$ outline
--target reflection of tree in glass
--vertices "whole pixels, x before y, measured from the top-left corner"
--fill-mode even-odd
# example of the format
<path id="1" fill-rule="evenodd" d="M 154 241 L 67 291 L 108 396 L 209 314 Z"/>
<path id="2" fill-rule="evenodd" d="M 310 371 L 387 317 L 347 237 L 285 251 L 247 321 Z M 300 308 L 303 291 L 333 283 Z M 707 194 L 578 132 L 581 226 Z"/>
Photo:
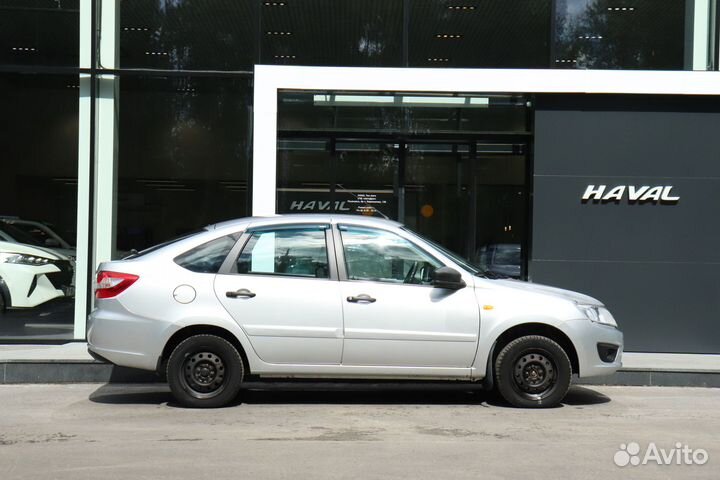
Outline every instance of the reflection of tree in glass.
<path id="1" fill-rule="evenodd" d="M 556 33 L 556 59 L 565 63 L 555 62 L 555 66 L 575 66 L 579 68 L 612 69 L 683 69 L 684 19 L 684 0 L 638 0 L 633 3 L 633 10 L 613 10 L 621 4 L 613 0 L 560 0 L 557 6 Z"/>
<path id="2" fill-rule="evenodd" d="M 358 53 L 366 57 L 370 58 L 382 55 L 385 49 L 385 30 L 382 19 L 380 15 L 376 15 L 375 18 L 368 22 L 363 23 L 361 30 L 362 32 L 357 44 Z"/>
<path id="3" fill-rule="evenodd" d="M 147 25 L 152 27 L 148 35 L 135 31 L 122 31 L 124 55 L 143 57 L 142 63 L 158 68 L 185 69 L 211 68 L 221 70 L 237 70 L 252 63 L 254 48 L 253 10 L 254 2 L 245 1 L 235 2 L 228 0 L 198 1 L 183 0 L 124 0 L 122 7 L 122 19 L 125 24 L 142 26 Z M 138 62 L 138 57 L 131 62 Z"/>

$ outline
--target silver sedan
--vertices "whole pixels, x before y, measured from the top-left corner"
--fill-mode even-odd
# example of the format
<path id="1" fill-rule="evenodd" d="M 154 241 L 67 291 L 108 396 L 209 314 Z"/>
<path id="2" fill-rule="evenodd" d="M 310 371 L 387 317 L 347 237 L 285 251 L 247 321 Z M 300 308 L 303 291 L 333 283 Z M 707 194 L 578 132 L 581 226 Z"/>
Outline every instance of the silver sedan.
<path id="1" fill-rule="evenodd" d="M 326 214 L 246 218 L 208 226 L 203 231 L 139 253 L 124 260 L 101 263 L 97 275 L 95 308 L 90 317 L 88 340 L 91 354 L 118 365 L 155 371 L 166 376 L 177 402 L 190 407 L 220 407 L 234 400 L 248 375 L 260 380 L 276 378 L 425 380 L 462 382 L 495 389 L 512 405 L 522 407 L 550 407 L 563 401 L 573 374 L 584 377 L 613 374 L 621 365 L 623 338 L 612 315 L 598 300 L 578 293 L 494 276 L 395 222 L 367 217 Z"/>

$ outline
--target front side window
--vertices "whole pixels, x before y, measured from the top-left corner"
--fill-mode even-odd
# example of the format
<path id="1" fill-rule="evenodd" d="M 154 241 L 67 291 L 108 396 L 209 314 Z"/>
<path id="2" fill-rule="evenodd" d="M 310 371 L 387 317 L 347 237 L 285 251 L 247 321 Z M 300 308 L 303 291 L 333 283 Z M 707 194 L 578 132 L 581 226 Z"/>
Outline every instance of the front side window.
<path id="1" fill-rule="evenodd" d="M 327 248 L 325 234 L 325 228 L 317 227 L 300 227 L 283 229 L 258 231 L 253 233 L 240 254 L 237 261 L 237 274 L 262 274 L 317 278 L 329 278 L 329 272 Z"/>
<path id="2" fill-rule="evenodd" d="M 393 233 L 385 231 L 358 227 L 340 227 L 348 279 L 353 280 L 379 281 L 384 282 L 427 285 L 431 284 L 433 271 L 443 265 L 438 260 L 430 256 L 411 242 Z"/>

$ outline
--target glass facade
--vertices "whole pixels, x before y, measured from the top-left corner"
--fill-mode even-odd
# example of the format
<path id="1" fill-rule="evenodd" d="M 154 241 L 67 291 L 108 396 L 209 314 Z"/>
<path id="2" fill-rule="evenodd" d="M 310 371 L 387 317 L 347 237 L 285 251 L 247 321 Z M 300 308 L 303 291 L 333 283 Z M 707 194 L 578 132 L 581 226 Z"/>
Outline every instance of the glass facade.
<path id="1" fill-rule="evenodd" d="M 618 2 L 614 0 L 556 0 L 553 66 L 561 68 L 671 70 L 683 70 L 685 65 L 686 11 L 686 0 L 634 0 L 630 2 Z"/>
<path id="2" fill-rule="evenodd" d="M 250 155 L 252 92 L 249 80 L 242 78 L 127 76 L 120 80 L 119 97 L 116 248 L 115 257 L 119 258 L 131 250 L 141 250 L 211 223 L 249 215 L 248 182 Z"/>
<path id="3" fill-rule="evenodd" d="M 424 0 L 296 0 L 276 1 L 254 0 L 208 0 L 204 2 L 144 0 L 123 0 L 120 4 L 120 65 L 125 68 L 154 68 L 180 70 L 251 70 L 254 64 L 334 66 L 499 68 L 565 68 L 670 70 L 699 69 L 692 62 L 694 25 L 704 23 L 706 44 L 713 30 L 712 11 L 704 2 L 689 0 L 515 0 L 475 2 Z M 705 44 L 706 63 L 713 63 Z M 706 5 L 706 11 L 696 10 L 696 6 Z"/>
<path id="4" fill-rule="evenodd" d="M 0 66 L 25 66 L 29 65 L 46 66 L 79 66 L 79 8 L 80 0 L 0 0 Z"/>
<path id="5" fill-rule="evenodd" d="M 717 69 L 718 39 L 716 0 L 514 0 L 475 2 L 420 0 L 110 0 L 0 0 L 0 96 L 5 122 L 0 134 L 4 146 L 0 184 L 0 341 L 84 339 L 86 311 L 92 306 L 91 276 L 96 264 L 170 239 L 210 223 L 252 213 L 253 67 L 259 64 L 356 67 L 693 70 Z M 526 262 L 532 149 L 531 98 L 521 95 L 456 94 L 440 96 L 431 93 L 298 91 L 282 93 L 278 107 L 277 205 L 279 211 L 329 211 L 380 215 L 401 220 L 415 230 L 503 274 L 523 277 Z"/>

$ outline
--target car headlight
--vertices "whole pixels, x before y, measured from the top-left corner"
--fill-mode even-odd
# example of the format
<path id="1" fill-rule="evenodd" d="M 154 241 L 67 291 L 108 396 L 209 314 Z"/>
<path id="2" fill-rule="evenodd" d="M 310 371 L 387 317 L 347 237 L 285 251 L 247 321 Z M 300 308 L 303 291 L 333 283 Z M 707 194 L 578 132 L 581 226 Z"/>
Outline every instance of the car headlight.
<path id="1" fill-rule="evenodd" d="M 41 265 L 45 265 L 52 262 L 54 260 L 43 257 L 25 254 L 15 253 L 0 253 L 0 263 L 4 263 L 36 266 Z"/>
<path id="2" fill-rule="evenodd" d="M 582 312 L 585 317 L 594 322 L 615 327 L 618 326 L 616 321 L 610 312 L 605 307 L 594 305 L 577 304 L 578 309 Z"/>

